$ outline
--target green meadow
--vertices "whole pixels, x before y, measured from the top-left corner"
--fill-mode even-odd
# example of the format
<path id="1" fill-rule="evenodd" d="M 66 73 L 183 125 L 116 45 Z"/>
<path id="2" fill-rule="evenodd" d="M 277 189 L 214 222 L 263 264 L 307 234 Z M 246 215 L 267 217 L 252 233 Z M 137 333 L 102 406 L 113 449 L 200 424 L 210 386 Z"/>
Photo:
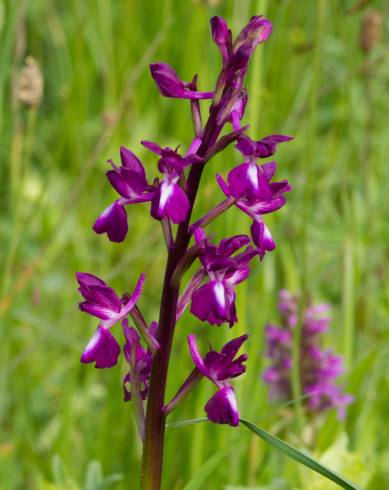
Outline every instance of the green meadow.
<path id="1" fill-rule="evenodd" d="M 388 283 L 389 203 L 388 195 L 389 113 L 388 1 L 377 0 L 0 0 L 0 490 L 121 490 L 138 488 L 141 452 L 132 403 L 123 403 L 121 380 L 127 368 L 123 359 L 114 369 L 98 370 L 79 362 L 80 355 L 98 322 L 77 310 L 80 299 L 74 276 L 76 271 L 94 272 L 120 291 L 131 290 L 142 270 L 147 276 L 140 306 L 148 320 L 157 320 L 166 252 L 160 225 L 149 216 L 148 204 L 128 207 L 129 233 L 123 244 L 114 244 L 91 230 L 95 218 L 117 196 L 105 177 L 109 157 L 118 163 L 120 144 L 129 147 L 142 159 L 149 176 L 153 175 L 157 160 L 139 144 L 145 138 L 166 146 L 189 145 L 193 134 L 188 101 L 161 98 L 147 69 L 150 62 L 166 61 L 187 81 L 198 72 L 200 90 L 212 90 L 220 67 L 220 54 L 210 38 L 209 18 L 224 15 L 236 35 L 253 14 L 263 14 L 273 22 L 273 35 L 258 48 L 251 62 L 248 79 L 249 103 L 244 122 L 250 124 L 249 135 L 257 139 L 276 132 L 295 136 L 293 141 L 279 146 L 276 156 L 279 179 L 287 178 L 293 186 L 286 207 L 265 219 L 277 244 L 276 250 L 252 264 L 250 279 L 237 287 L 238 324 L 232 328 L 207 326 L 186 312 L 177 326 L 170 366 L 167 395 L 170 399 L 192 367 L 186 336 L 196 332 L 205 348 L 207 338 L 217 349 L 234 336 L 249 332 L 247 373 L 235 382 L 241 416 L 311 455 L 367 490 L 389 489 L 389 395 L 388 360 L 389 287 Z M 265 356 L 264 325 L 278 322 L 278 291 L 283 288 L 332 305 L 332 323 L 324 344 L 344 357 L 347 370 L 340 381 L 355 400 L 341 423 L 332 409 L 312 421 L 300 412 L 298 399 L 286 405 L 270 401 L 261 374 L 269 362 Z M 201 423 L 167 427 L 164 490 L 331 490 L 339 487 L 270 447 L 241 424 L 238 428 Z M 232 147 L 207 164 L 195 213 L 198 218 L 224 197 L 214 178 L 242 161 Z M 211 383 L 203 381 L 168 418 L 170 423 L 204 417 L 204 405 L 214 392 Z M 234 208 L 208 227 L 216 239 L 248 231 L 250 219 Z M 21 96 L 21 77 L 26 75 L 26 58 L 39 89 L 39 70 L 29 56 L 39 65 L 44 80 L 42 97 L 27 101 Z M 364 28 L 361 41 L 361 23 L 369 11 L 374 21 Z"/>

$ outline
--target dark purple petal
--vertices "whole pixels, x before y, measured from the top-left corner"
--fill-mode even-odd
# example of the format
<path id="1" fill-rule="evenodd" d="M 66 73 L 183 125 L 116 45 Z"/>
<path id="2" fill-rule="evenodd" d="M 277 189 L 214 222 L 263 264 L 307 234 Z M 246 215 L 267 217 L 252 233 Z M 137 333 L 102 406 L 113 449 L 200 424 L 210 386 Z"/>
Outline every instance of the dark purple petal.
<path id="1" fill-rule="evenodd" d="M 235 146 L 243 155 L 248 156 L 254 155 L 256 150 L 256 142 L 246 135 L 242 135 L 242 136 L 238 138 L 237 143 Z"/>
<path id="2" fill-rule="evenodd" d="M 103 212 L 97 219 L 92 229 L 98 234 L 107 233 L 109 239 L 113 242 L 122 242 L 125 238 L 128 231 L 127 215 L 125 208 L 116 201 L 103 211 Z"/>
<path id="3" fill-rule="evenodd" d="M 211 25 L 212 37 L 215 43 L 220 47 L 228 45 L 230 41 L 230 31 L 226 22 L 225 19 L 219 16 L 213 16 L 210 21 Z"/>
<path id="4" fill-rule="evenodd" d="M 236 355 L 239 350 L 243 344 L 248 338 L 249 336 L 246 334 L 229 341 L 227 344 L 225 344 L 221 351 L 222 352 L 220 353 L 225 355 L 227 359 L 232 360 Z"/>
<path id="5" fill-rule="evenodd" d="M 88 303 L 87 301 L 79 303 L 79 306 L 80 310 L 93 316 L 95 316 L 101 319 L 102 320 L 107 320 L 112 319 L 115 315 L 115 313 L 110 308 L 104 307 L 100 305 Z"/>
<path id="6" fill-rule="evenodd" d="M 135 172 L 144 178 L 146 178 L 144 167 L 139 159 L 135 154 L 125 147 L 121 145 L 120 150 L 120 154 L 122 166 L 129 170 Z"/>
<path id="7" fill-rule="evenodd" d="M 231 386 L 225 386 L 217 391 L 215 395 L 207 402 L 205 409 L 208 419 L 214 423 L 223 424 L 228 424 L 232 426 L 237 426 L 239 423 L 239 416 L 235 392 Z"/>
<path id="8" fill-rule="evenodd" d="M 275 161 L 271 161 L 260 166 L 262 170 L 263 174 L 268 182 L 272 179 L 277 169 L 277 165 Z"/>
<path id="9" fill-rule="evenodd" d="M 192 314 L 201 320 L 206 321 L 213 325 L 220 325 L 225 322 L 228 322 L 231 326 L 237 321 L 234 304 L 235 300 L 235 292 L 226 287 L 223 283 L 214 280 L 207 283 L 194 292 L 192 298 L 192 302 L 190 310 Z"/>
<path id="10" fill-rule="evenodd" d="M 187 89 L 188 84 L 180 80 L 177 74 L 173 68 L 167 64 L 163 63 L 156 63 L 150 65 L 151 74 L 161 94 L 167 97 L 190 99 L 196 100 L 197 99 L 207 99 L 213 97 L 213 92 L 198 92 Z"/>
<path id="11" fill-rule="evenodd" d="M 157 144 L 153 142 L 145 140 L 144 140 L 140 142 L 142 143 L 141 144 L 150 151 L 156 154 L 161 156 L 163 151 L 163 149 Z"/>
<path id="12" fill-rule="evenodd" d="M 117 362 L 120 352 L 120 347 L 113 335 L 108 330 L 101 326 L 100 325 L 87 345 L 81 357 L 81 363 L 90 363 L 95 362 L 95 368 L 108 368 L 114 366 Z"/>
<path id="13" fill-rule="evenodd" d="M 150 70 L 152 77 L 157 85 L 161 94 L 167 97 L 176 97 L 181 98 L 184 94 L 185 85 L 178 77 L 177 73 L 175 71 L 170 65 L 162 63 L 156 63 L 150 65 Z"/>
<path id="14" fill-rule="evenodd" d="M 157 189 L 152 201 L 151 214 L 155 219 L 160 220 L 164 218 L 169 218 L 173 223 L 177 224 L 183 222 L 186 218 L 189 211 L 190 204 L 187 195 L 179 185 L 172 182 L 167 182 L 163 181 Z"/>
<path id="15" fill-rule="evenodd" d="M 123 306 L 123 311 L 122 313 L 126 316 L 133 308 L 139 299 L 142 291 L 145 278 L 145 274 L 143 272 L 139 277 L 133 292 L 130 296 L 126 298 L 126 301 Z"/>
<path id="16" fill-rule="evenodd" d="M 220 187 L 226 196 L 229 197 L 232 195 L 231 193 L 228 185 L 218 173 L 216 176 L 216 178 L 218 183 Z"/>
<path id="17" fill-rule="evenodd" d="M 251 239 L 246 235 L 235 235 L 233 237 L 221 240 L 218 246 L 218 253 L 222 255 L 230 256 L 234 254 L 238 250 L 244 246 L 249 244 Z"/>
<path id="18" fill-rule="evenodd" d="M 241 45 L 242 43 L 253 44 L 253 47 L 267 40 L 270 35 L 272 31 L 272 25 L 270 21 L 266 19 L 261 16 L 253 16 L 250 21 L 242 30 L 239 34 L 236 43 L 237 45 Z"/>
<path id="19" fill-rule="evenodd" d="M 252 237 L 254 243 L 257 247 L 259 252 L 260 257 L 263 258 L 266 252 L 274 250 L 276 246 L 274 241 L 268 228 L 262 221 L 254 221 L 250 228 Z"/>
<path id="20" fill-rule="evenodd" d="M 249 275 L 250 272 L 248 267 L 241 267 L 236 270 L 232 272 L 225 275 L 225 280 L 228 285 L 232 287 L 246 280 Z"/>
<path id="21" fill-rule="evenodd" d="M 125 198 L 129 200 L 137 200 L 137 198 L 142 197 L 142 192 L 143 193 L 150 188 L 145 177 L 138 173 L 134 171 L 127 169 L 123 168 L 119 170 L 112 170 L 107 172 L 107 177 L 110 183 L 119 194 Z M 151 197 L 148 199 L 151 200 Z"/>
<path id="22" fill-rule="evenodd" d="M 210 373 L 204 362 L 204 361 L 198 349 L 198 348 L 195 335 L 192 334 L 188 336 L 188 342 L 190 351 L 192 358 L 193 361 L 198 370 L 205 376 L 212 380 L 211 376 L 210 378 Z"/>
<path id="23" fill-rule="evenodd" d="M 246 197 L 250 197 L 254 196 L 258 193 L 259 187 L 259 178 L 260 170 L 256 164 L 247 163 L 243 163 L 235 168 L 229 172 L 228 177 L 229 188 L 232 195 L 237 198 Z"/>
<path id="24" fill-rule="evenodd" d="M 80 286 L 83 287 L 87 288 L 91 286 L 106 286 L 106 283 L 95 275 L 89 273 L 77 272 L 76 274 L 76 278 Z"/>

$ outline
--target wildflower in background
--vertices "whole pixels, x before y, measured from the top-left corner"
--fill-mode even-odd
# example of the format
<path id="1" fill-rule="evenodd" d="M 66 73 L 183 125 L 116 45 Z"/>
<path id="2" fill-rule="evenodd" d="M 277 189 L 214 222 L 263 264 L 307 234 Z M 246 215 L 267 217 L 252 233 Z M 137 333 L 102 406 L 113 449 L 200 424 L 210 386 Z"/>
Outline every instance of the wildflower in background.
<path id="1" fill-rule="evenodd" d="M 91 274 L 78 272 L 76 276 L 79 286 L 79 291 L 86 300 L 78 304 L 81 310 L 101 320 L 95 333 L 85 348 L 81 358 L 81 362 L 86 363 L 90 363 L 95 362 L 95 368 L 106 368 L 114 366 L 117 362 L 120 352 L 120 347 L 114 336 L 110 333 L 110 328 L 120 321 L 124 320 L 135 306 L 141 294 L 144 280 L 143 273 L 138 280 L 132 295 L 125 294 L 121 299 L 113 289 L 98 277 Z"/>
<path id="2" fill-rule="evenodd" d="M 319 412 L 331 408 L 336 408 L 338 412 L 338 418 L 343 419 L 345 415 L 345 407 L 354 400 L 352 396 L 344 393 L 336 383 L 337 379 L 344 371 L 342 358 L 333 354 L 332 350 L 325 350 L 321 349 L 322 336 L 328 329 L 330 318 L 328 314 L 330 307 L 326 304 L 308 306 L 304 313 L 301 336 L 300 357 L 300 378 L 302 391 L 307 397 L 304 402 L 307 411 L 312 413 Z M 293 330 L 297 323 L 298 317 L 298 298 L 285 290 L 281 290 L 279 308 L 282 320 L 282 326 L 266 325 L 267 355 L 271 360 L 271 364 L 263 374 L 263 379 L 270 387 L 270 397 L 282 400 L 288 400 L 293 397 L 292 382 L 292 342 Z"/>
<path id="3" fill-rule="evenodd" d="M 243 363 L 249 358 L 246 354 L 242 354 L 238 358 L 234 359 L 238 351 L 242 345 L 247 339 L 249 335 L 243 335 L 230 341 L 218 352 L 211 349 L 203 358 L 199 352 L 196 340 L 195 335 L 189 335 L 188 340 L 190 351 L 194 364 L 203 376 L 205 376 L 217 386 L 218 390 L 206 404 L 205 409 L 208 419 L 216 423 L 224 424 L 226 423 L 232 426 L 237 426 L 239 422 L 239 415 L 236 398 L 234 390 L 229 381 L 231 379 L 241 375 L 245 372 L 246 367 Z"/>

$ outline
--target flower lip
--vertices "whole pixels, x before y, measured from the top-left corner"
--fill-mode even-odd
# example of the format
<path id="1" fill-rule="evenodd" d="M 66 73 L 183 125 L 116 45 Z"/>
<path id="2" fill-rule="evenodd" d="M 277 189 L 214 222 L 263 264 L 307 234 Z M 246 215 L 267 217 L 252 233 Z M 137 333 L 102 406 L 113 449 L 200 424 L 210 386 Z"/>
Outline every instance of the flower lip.
<path id="1" fill-rule="evenodd" d="M 205 410 L 210 421 L 220 424 L 227 424 L 234 427 L 238 426 L 239 422 L 239 415 L 235 393 L 232 386 L 226 386 L 219 389 L 207 403 L 205 406 Z"/>

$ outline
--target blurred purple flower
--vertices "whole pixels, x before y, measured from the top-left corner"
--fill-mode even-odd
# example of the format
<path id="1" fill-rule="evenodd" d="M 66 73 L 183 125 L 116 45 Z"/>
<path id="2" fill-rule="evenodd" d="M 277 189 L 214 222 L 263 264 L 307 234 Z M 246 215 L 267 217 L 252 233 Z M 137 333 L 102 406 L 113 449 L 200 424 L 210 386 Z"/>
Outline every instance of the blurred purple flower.
<path id="1" fill-rule="evenodd" d="M 345 415 L 345 406 L 353 402 L 353 396 L 344 393 L 340 387 L 336 385 L 336 380 L 344 371 L 342 358 L 333 354 L 331 350 L 321 350 L 322 334 L 327 331 L 330 320 L 328 314 L 329 304 L 321 304 L 305 308 L 301 337 L 300 356 L 300 377 L 303 393 L 308 396 L 304 401 L 306 409 L 311 412 L 319 412 L 334 407 L 338 412 L 338 418 L 343 419 Z M 292 342 L 293 330 L 297 323 L 298 317 L 298 298 L 285 290 L 281 290 L 279 308 L 282 320 L 282 327 L 271 325 L 266 326 L 267 355 L 273 363 L 264 371 L 262 379 L 270 386 L 270 397 L 288 401 L 293 396 L 292 383 Z"/>
<path id="2" fill-rule="evenodd" d="M 203 358 L 199 352 L 196 340 L 195 335 L 188 335 L 188 341 L 190 350 L 193 361 L 200 373 L 208 378 L 217 386 L 218 390 L 206 404 L 205 409 L 208 419 L 213 422 L 223 424 L 228 424 L 232 426 L 237 426 L 239 422 L 239 416 L 234 389 L 229 382 L 229 380 L 244 373 L 246 369 L 244 363 L 248 358 L 246 354 L 242 354 L 238 358 L 234 359 L 238 351 L 242 345 L 247 339 L 249 335 L 244 335 L 240 337 L 236 338 L 225 344 L 220 353 L 211 349 Z"/>

